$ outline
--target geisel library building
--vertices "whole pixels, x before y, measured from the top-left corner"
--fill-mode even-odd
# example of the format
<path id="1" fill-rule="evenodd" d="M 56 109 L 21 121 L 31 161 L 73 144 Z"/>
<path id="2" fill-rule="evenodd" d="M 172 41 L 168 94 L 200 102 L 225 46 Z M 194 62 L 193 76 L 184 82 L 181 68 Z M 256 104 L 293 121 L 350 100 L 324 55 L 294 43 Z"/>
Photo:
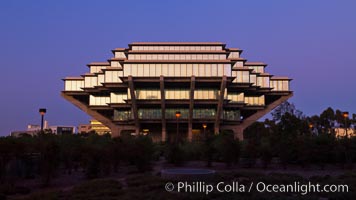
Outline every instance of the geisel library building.
<path id="1" fill-rule="evenodd" d="M 259 62 L 249 62 L 245 59 L 240 57 L 242 50 L 235 48 L 227 48 L 225 44 L 217 42 L 139 42 L 129 44 L 129 48 L 119 48 L 112 50 L 114 57 L 105 62 L 95 62 L 88 64 L 90 72 L 79 77 L 65 77 L 65 88 L 62 92 L 63 97 L 97 120 L 111 129 L 113 136 L 119 136 L 123 134 L 148 134 L 155 140 L 167 141 L 175 138 L 177 130 L 177 122 L 179 125 L 179 137 L 193 140 L 203 133 L 219 133 L 225 131 L 233 133 L 236 138 L 243 139 L 243 130 L 277 106 L 292 96 L 289 85 L 291 78 L 274 76 L 265 72 L 266 64 Z M 180 116 L 177 120 L 176 111 L 180 112 Z M 203 124 L 207 124 L 204 132 Z"/>

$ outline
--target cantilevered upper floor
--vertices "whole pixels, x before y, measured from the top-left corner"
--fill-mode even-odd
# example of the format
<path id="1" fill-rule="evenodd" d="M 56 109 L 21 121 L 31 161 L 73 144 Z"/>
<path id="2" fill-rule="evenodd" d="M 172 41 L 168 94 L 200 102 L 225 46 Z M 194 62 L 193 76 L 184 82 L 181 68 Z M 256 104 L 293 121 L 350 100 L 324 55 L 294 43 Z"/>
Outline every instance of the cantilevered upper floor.
<path id="1" fill-rule="evenodd" d="M 291 95 L 290 84 L 291 79 L 287 77 L 277 77 L 267 73 L 265 69 L 267 64 L 260 62 L 250 62 L 241 57 L 243 50 L 236 48 L 227 48 L 224 43 L 216 42 L 137 42 L 128 44 L 128 48 L 117 48 L 112 51 L 113 57 L 104 62 L 93 62 L 88 64 L 89 72 L 78 77 L 68 77 L 64 79 L 65 85 L 62 94 L 66 97 L 72 97 L 77 101 L 76 105 L 109 127 L 110 123 L 120 121 L 134 120 L 137 127 L 142 117 L 164 119 L 169 118 L 170 114 L 165 112 L 172 112 L 176 107 L 180 107 L 187 119 L 194 119 L 194 116 L 202 116 L 206 121 L 211 117 L 216 125 L 218 120 L 232 121 L 240 124 L 245 120 L 271 105 L 281 97 Z M 96 113 L 102 116 L 101 121 Z"/>

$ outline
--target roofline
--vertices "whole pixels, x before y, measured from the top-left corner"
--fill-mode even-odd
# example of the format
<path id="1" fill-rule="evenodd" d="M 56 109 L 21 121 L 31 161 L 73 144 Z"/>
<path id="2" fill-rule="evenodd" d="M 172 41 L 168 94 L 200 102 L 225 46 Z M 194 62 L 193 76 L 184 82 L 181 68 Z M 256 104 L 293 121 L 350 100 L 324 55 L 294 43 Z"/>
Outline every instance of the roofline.
<path id="1" fill-rule="evenodd" d="M 68 80 L 84 80 L 84 78 L 82 77 L 66 77 L 62 79 L 63 81 Z"/>
<path id="2" fill-rule="evenodd" d="M 276 76 L 274 76 L 269 79 L 271 80 L 294 80 L 288 77 L 284 77 L 278 76 L 280 77 Z"/>
<path id="3" fill-rule="evenodd" d="M 157 45 L 162 45 L 166 46 L 173 45 L 183 46 L 184 45 L 195 46 L 202 45 L 207 46 L 211 45 L 218 46 L 224 46 L 227 44 L 220 42 L 132 42 L 134 43 L 130 43 L 129 46 L 138 45 L 146 45 L 146 46 L 150 45 L 159 46 Z"/>
<path id="4" fill-rule="evenodd" d="M 110 66 L 110 63 L 108 62 L 92 62 L 86 65 L 89 67 L 92 66 Z"/>
<path id="5" fill-rule="evenodd" d="M 247 66 L 267 66 L 267 64 L 262 62 L 245 62 L 244 65 Z"/>

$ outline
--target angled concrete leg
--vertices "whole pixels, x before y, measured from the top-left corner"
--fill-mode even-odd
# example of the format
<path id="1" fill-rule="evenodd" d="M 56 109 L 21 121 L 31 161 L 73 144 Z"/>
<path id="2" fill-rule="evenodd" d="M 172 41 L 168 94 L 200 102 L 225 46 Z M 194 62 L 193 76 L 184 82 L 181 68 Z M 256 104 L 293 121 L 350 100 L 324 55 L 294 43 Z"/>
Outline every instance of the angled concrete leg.
<path id="1" fill-rule="evenodd" d="M 193 125 L 189 124 L 188 131 L 188 141 L 192 141 L 192 126 Z"/>
<path id="2" fill-rule="evenodd" d="M 162 133 L 161 140 L 162 142 L 166 142 L 167 140 L 167 136 L 166 133 L 167 135 L 166 130 L 165 128 L 163 129 L 162 127 Z"/>
<path id="3" fill-rule="evenodd" d="M 237 127 L 233 129 L 234 134 L 234 138 L 237 139 L 239 139 L 241 142 L 243 139 L 243 137 L 244 127 L 240 126 Z"/>
<path id="4" fill-rule="evenodd" d="M 121 135 L 121 133 L 122 129 L 117 127 L 112 127 L 110 128 L 112 133 L 112 137 L 120 137 Z"/>

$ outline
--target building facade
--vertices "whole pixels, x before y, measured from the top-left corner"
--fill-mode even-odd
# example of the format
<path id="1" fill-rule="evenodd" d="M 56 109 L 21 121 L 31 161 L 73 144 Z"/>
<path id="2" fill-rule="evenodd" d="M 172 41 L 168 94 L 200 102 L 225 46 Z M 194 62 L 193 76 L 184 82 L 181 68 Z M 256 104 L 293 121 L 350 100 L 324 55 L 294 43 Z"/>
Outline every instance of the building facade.
<path id="1" fill-rule="evenodd" d="M 247 127 L 293 95 L 289 85 L 291 79 L 287 77 L 276 77 L 265 72 L 266 64 L 259 62 L 249 62 L 241 56 L 242 50 L 235 48 L 227 48 L 225 44 L 217 42 L 138 42 L 129 44 L 129 48 L 119 48 L 112 50 L 114 57 L 105 62 L 96 62 L 88 64 L 89 72 L 79 77 L 68 77 L 64 79 L 65 84 L 64 91 L 60 92 L 63 97 L 100 122 L 111 129 L 113 136 L 119 136 L 127 133 L 134 134 L 148 134 L 157 140 L 165 141 L 173 138 L 177 135 L 191 140 L 205 132 L 216 133 L 227 131 L 233 132 L 236 138 L 243 139 L 243 130 Z M 182 114 L 176 119 L 177 110 Z M 202 128 L 205 123 L 207 128 Z"/>
<path id="2" fill-rule="evenodd" d="M 111 129 L 104 125 L 100 122 L 98 120 L 92 119 L 91 121 L 90 119 L 90 124 L 82 124 L 78 126 L 78 133 L 87 133 L 94 132 L 98 134 L 98 135 L 111 134 Z"/>

